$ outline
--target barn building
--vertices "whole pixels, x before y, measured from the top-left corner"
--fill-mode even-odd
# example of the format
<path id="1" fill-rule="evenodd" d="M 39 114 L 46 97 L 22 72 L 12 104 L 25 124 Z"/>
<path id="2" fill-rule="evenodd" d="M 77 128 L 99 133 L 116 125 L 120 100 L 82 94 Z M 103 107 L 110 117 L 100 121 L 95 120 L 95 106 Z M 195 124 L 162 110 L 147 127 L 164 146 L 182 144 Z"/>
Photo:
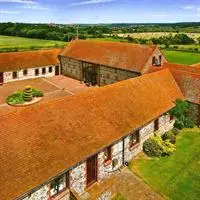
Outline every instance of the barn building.
<path id="1" fill-rule="evenodd" d="M 57 57 L 58 55 L 61 51 L 60 49 L 53 49 L 51 50 L 29 51 L 22 52 L 0 53 L 0 85 L 4 83 L 15 81 L 42 77 L 48 77 L 58 75 L 60 74 L 60 66 L 59 61 Z"/>
<path id="2" fill-rule="evenodd" d="M 152 71 L 156 71 L 164 69 L 169 69 L 178 85 L 184 96 L 187 101 L 189 102 L 190 106 L 190 115 L 194 120 L 197 125 L 200 125 L 200 65 L 198 64 L 191 66 L 184 65 L 178 64 L 164 63 L 164 64 L 161 68 L 157 68 L 153 67 Z"/>
<path id="3" fill-rule="evenodd" d="M 62 199 L 68 200 L 74 197 L 83 195 L 88 187 L 107 178 L 123 166 L 142 150 L 142 146 L 144 141 L 156 133 L 161 134 L 172 129 L 175 120 L 169 116 L 168 112 L 175 106 L 174 100 L 184 98 L 173 77 L 167 68 L 160 71 L 112 84 L 104 87 L 91 89 L 90 91 L 72 96 L 38 104 L 1 116 L 0 125 L 0 147 L 1 162 L 0 169 L 1 173 L 0 180 L 0 195 L 1 199 L 37 200 Z"/>
<path id="4" fill-rule="evenodd" d="M 117 82 L 123 80 L 139 76 L 148 72 L 150 66 L 154 66 L 161 67 L 166 60 L 161 52 L 157 46 L 153 45 L 143 45 L 126 43 L 114 42 L 95 41 L 73 40 L 59 56 L 60 61 L 62 70 L 62 74 L 75 79 L 83 81 L 90 85 L 97 85 L 101 86 Z"/>

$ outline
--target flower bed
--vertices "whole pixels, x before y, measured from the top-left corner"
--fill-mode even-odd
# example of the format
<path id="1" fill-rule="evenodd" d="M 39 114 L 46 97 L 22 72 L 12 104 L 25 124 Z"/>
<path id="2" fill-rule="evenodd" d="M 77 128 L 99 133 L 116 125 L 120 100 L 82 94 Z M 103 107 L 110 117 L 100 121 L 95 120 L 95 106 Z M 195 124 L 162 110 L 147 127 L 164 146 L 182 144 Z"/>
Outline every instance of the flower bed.
<path id="1" fill-rule="evenodd" d="M 7 105 L 8 104 L 14 106 L 25 106 L 37 103 L 41 100 L 44 95 L 40 90 L 33 88 L 30 86 L 26 86 L 24 90 L 22 91 L 18 91 L 11 95 L 6 98 Z"/>

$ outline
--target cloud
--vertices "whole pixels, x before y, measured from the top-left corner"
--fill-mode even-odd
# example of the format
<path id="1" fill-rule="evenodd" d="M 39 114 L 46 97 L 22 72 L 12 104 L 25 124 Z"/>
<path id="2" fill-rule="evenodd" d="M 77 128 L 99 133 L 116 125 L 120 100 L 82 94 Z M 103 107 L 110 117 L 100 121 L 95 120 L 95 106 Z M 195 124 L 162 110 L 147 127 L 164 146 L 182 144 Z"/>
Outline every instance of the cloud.
<path id="1" fill-rule="evenodd" d="M 19 11 L 15 11 L 5 10 L 0 10 L 0 14 L 20 14 L 20 12 Z"/>
<path id="2" fill-rule="evenodd" d="M 185 10 L 191 10 L 195 9 L 195 6 L 193 5 L 186 5 L 182 8 Z"/>
<path id="3" fill-rule="evenodd" d="M 49 8 L 41 6 L 42 5 L 36 4 L 37 5 L 33 4 L 34 5 L 30 4 L 27 4 L 25 5 L 21 8 L 26 9 L 39 10 L 49 10 Z"/>
<path id="4" fill-rule="evenodd" d="M 36 4 L 38 3 L 32 0 L 0 0 L 0 3 L 15 3 L 28 4 Z"/>
<path id="5" fill-rule="evenodd" d="M 79 3 L 75 3 L 69 4 L 72 6 L 87 5 L 91 4 L 106 3 L 113 2 L 117 0 L 86 0 L 88 1 L 77 2 Z"/>

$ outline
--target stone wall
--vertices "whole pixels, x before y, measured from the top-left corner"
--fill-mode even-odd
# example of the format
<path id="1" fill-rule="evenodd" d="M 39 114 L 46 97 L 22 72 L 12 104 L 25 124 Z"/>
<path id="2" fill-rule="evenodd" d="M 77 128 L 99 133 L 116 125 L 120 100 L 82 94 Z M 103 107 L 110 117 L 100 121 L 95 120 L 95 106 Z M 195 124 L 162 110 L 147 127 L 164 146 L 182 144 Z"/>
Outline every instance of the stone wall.
<path id="1" fill-rule="evenodd" d="M 102 65 L 99 65 L 100 69 L 99 73 L 97 74 L 98 84 L 98 85 L 102 86 L 114 83 L 119 81 L 124 80 L 135 77 L 139 76 L 140 74 L 136 72 L 126 70 L 115 68 L 110 67 Z M 63 57 L 60 58 L 62 65 L 62 74 L 69 77 L 79 80 L 82 80 L 83 82 L 82 65 L 82 61 L 77 60 L 69 58 Z M 88 67 L 96 64 L 88 63 Z"/>
<path id="2" fill-rule="evenodd" d="M 108 177 L 114 173 L 122 166 L 123 166 L 123 140 L 122 140 L 118 142 L 111 147 L 111 160 L 108 165 L 105 162 L 104 151 L 100 152 L 98 155 L 98 166 L 97 168 L 98 170 L 97 174 L 98 178 L 99 181 L 105 178 L 106 177 Z M 113 165 L 113 161 L 118 163 L 116 165 L 116 166 Z"/>
<path id="3" fill-rule="evenodd" d="M 49 198 L 49 186 L 47 185 L 43 186 L 41 188 L 29 195 L 25 198 L 22 200 L 37 200 L 39 199 L 44 200 L 48 200 Z"/>
<path id="4" fill-rule="evenodd" d="M 114 68 L 108 67 L 101 65 L 100 66 L 100 86 L 102 86 L 114 83 L 120 81 L 135 77 L 139 76 L 140 74 L 135 72 L 121 69 Z"/>
<path id="5" fill-rule="evenodd" d="M 84 162 L 80 164 L 75 167 L 71 170 L 69 172 L 69 180 L 70 188 L 73 188 L 80 196 L 83 193 L 87 185 L 86 174 L 86 162 Z"/>
<path id="6" fill-rule="evenodd" d="M 62 69 L 62 74 L 69 77 L 79 80 L 83 80 L 82 75 L 82 62 L 74 59 L 63 57 L 60 58 Z"/>
<path id="7" fill-rule="evenodd" d="M 166 113 L 167 114 L 165 114 L 159 118 L 159 129 L 158 131 L 161 135 L 169 131 L 170 130 L 172 130 L 175 122 L 175 120 L 170 120 L 170 115 Z"/>
<path id="8" fill-rule="evenodd" d="M 6 72 L 4 72 L 4 83 L 16 81 L 21 80 L 23 80 L 37 78 L 46 77 L 50 77 L 55 75 L 55 66 L 44 66 L 40 67 L 30 68 L 26 69 L 27 71 L 27 75 L 24 75 L 23 73 L 24 69 L 18 70 L 16 71 L 17 73 L 17 78 L 13 79 L 13 72 L 15 71 Z M 36 68 L 37 69 L 39 70 L 39 73 L 36 77 L 35 72 Z M 44 74 L 42 74 L 42 69 L 44 68 L 46 69 L 46 73 Z M 52 67 L 52 72 L 49 72 L 49 67 Z"/>

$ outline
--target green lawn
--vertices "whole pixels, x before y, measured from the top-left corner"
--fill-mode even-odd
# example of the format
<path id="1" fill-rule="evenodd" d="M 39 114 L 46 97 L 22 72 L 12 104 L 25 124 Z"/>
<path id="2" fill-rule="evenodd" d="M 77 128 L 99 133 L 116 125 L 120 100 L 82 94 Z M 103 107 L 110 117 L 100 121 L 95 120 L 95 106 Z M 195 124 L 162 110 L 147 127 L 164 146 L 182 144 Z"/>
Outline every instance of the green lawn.
<path id="1" fill-rule="evenodd" d="M 200 53 L 185 52 L 177 51 L 173 51 L 163 50 L 165 56 L 168 61 L 173 63 L 184 64 L 190 65 L 192 64 L 199 63 L 200 61 Z"/>
<path id="2" fill-rule="evenodd" d="M 163 194 L 173 200 L 196 200 L 200 198 L 200 129 L 185 129 L 178 135 L 177 140 L 177 149 L 174 155 L 169 157 L 157 158 L 150 159 L 140 158 L 132 163 L 132 167 L 135 172 L 146 182 L 155 189 Z"/>
<path id="3" fill-rule="evenodd" d="M 64 47 L 66 44 L 66 42 L 54 41 L 50 40 L 46 40 L 34 39 L 18 37 L 8 36 L 1 36 L 0 34 L 0 51 L 8 51 L 25 50 L 38 49 L 47 48 L 51 48 Z"/>

